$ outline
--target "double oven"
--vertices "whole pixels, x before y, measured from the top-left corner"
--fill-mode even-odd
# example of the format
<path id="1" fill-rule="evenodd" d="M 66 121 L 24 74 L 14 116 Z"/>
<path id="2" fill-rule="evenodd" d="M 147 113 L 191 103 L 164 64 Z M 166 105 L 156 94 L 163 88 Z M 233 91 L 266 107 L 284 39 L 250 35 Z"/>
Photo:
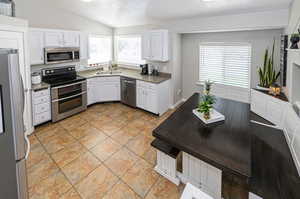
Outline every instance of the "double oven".
<path id="1" fill-rule="evenodd" d="M 51 99 L 52 119 L 53 123 L 63 119 L 83 111 L 87 109 L 87 82 L 85 78 L 77 76 L 76 72 L 75 67 L 67 67 L 52 69 L 47 69 L 42 72 L 43 81 L 51 85 Z"/>

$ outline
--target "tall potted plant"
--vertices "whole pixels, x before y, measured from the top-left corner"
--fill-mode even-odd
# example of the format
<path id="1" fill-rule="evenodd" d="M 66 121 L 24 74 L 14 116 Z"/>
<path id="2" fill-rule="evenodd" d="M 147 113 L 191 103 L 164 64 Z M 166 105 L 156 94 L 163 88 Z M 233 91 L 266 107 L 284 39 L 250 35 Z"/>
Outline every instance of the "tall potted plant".
<path id="1" fill-rule="evenodd" d="M 279 76 L 280 76 L 280 72 L 276 72 L 276 71 L 274 68 L 274 55 L 275 43 L 275 39 L 274 41 L 271 55 L 269 57 L 269 49 L 266 49 L 264 57 L 264 65 L 258 69 L 258 71 L 260 82 L 257 88 L 263 90 L 269 90 L 269 87 L 276 82 Z"/>

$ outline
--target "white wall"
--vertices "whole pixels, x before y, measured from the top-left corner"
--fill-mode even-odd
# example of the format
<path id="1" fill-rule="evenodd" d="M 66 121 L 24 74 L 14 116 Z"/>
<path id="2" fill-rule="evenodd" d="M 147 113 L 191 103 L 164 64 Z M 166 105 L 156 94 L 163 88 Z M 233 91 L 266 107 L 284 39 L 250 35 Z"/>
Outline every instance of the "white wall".
<path id="1" fill-rule="evenodd" d="M 55 7 L 51 4 L 51 0 L 15 0 L 16 6 L 16 13 L 17 17 L 29 20 L 29 27 L 42 28 L 62 29 L 71 30 L 77 30 L 94 33 L 110 35 L 112 34 L 112 28 L 102 24 L 85 18 L 66 11 L 60 9 Z"/>
<path id="2" fill-rule="evenodd" d="M 289 34 L 296 33 L 298 28 L 299 28 L 300 22 L 300 1 L 298 0 L 294 0 L 294 1 L 291 6 L 290 11 L 289 24 L 286 30 L 287 33 Z"/>
<path id="3" fill-rule="evenodd" d="M 198 81 L 199 71 L 199 42 L 247 42 L 251 43 L 252 47 L 252 51 L 251 82 L 251 87 L 254 87 L 258 84 L 259 80 L 257 72 L 257 67 L 262 65 L 263 63 L 264 52 L 267 47 L 272 47 L 273 43 L 273 38 L 276 38 L 276 42 L 275 65 L 277 66 L 277 70 L 279 69 L 280 45 L 279 47 L 280 36 L 284 30 L 282 29 L 278 30 L 265 30 L 232 32 L 214 33 L 205 33 L 183 34 L 182 39 L 182 71 L 183 75 L 182 79 L 183 97 L 186 99 L 191 96 L 195 92 L 199 92 L 202 88 L 195 83 Z"/>
<path id="4" fill-rule="evenodd" d="M 260 12 L 241 14 L 229 15 L 210 17 L 197 17 L 188 19 L 172 21 L 167 23 L 163 25 L 174 32 L 184 33 L 199 32 L 218 32 L 244 30 L 250 30 L 271 29 L 284 28 L 288 25 L 289 13 L 289 9 L 284 9 L 282 10 L 276 10 L 272 11 Z"/>

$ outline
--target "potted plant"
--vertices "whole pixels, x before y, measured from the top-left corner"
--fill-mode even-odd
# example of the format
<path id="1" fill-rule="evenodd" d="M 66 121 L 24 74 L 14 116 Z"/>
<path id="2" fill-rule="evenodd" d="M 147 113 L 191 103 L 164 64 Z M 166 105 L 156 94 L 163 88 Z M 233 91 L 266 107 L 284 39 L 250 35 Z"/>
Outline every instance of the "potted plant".
<path id="1" fill-rule="evenodd" d="M 204 90 L 206 91 L 204 91 L 206 95 L 209 95 L 211 89 L 211 85 L 212 86 L 214 82 L 209 80 L 206 80 L 204 86 Z"/>
<path id="2" fill-rule="evenodd" d="M 203 117 L 207 120 L 208 120 L 212 117 L 210 115 L 211 111 L 212 107 L 213 109 L 213 105 L 215 102 L 215 97 L 211 95 L 204 95 L 202 98 L 202 99 L 198 106 L 198 111 L 203 114 Z"/>
<path id="3" fill-rule="evenodd" d="M 274 55 L 275 43 L 275 39 L 274 41 L 271 55 L 269 58 L 269 51 L 270 50 L 266 49 L 264 59 L 264 65 L 258 69 L 258 71 L 260 82 L 257 88 L 261 90 L 269 90 L 269 87 L 276 82 L 280 74 L 280 72 L 276 72 L 276 71 L 274 68 Z"/>
<path id="4" fill-rule="evenodd" d="M 299 49 L 298 44 L 298 43 L 300 40 L 300 36 L 297 32 L 296 34 L 292 34 L 290 39 L 291 43 L 291 45 L 290 49 Z"/>

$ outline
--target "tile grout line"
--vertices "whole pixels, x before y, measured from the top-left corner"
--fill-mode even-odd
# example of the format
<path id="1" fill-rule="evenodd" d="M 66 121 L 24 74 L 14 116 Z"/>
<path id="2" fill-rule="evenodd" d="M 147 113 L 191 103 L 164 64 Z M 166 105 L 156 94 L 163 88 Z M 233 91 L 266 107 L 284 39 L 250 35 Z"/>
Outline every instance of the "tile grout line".
<path id="1" fill-rule="evenodd" d="M 41 145 L 44 149 L 46 153 L 47 153 L 50 158 L 54 163 L 59 170 L 59 171 L 55 173 L 57 173 L 60 172 L 65 178 L 71 186 L 71 188 L 67 190 L 67 191 L 60 195 L 61 194 L 57 194 L 60 196 L 58 197 L 61 197 L 68 192 L 73 188 L 76 193 L 78 194 L 81 199 L 83 199 L 80 194 L 79 194 L 77 190 L 70 181 L 64 173 L 56 162 L 48 152 L 44 146 L 40 141 L 38 137 L 36 136 Z"/>

